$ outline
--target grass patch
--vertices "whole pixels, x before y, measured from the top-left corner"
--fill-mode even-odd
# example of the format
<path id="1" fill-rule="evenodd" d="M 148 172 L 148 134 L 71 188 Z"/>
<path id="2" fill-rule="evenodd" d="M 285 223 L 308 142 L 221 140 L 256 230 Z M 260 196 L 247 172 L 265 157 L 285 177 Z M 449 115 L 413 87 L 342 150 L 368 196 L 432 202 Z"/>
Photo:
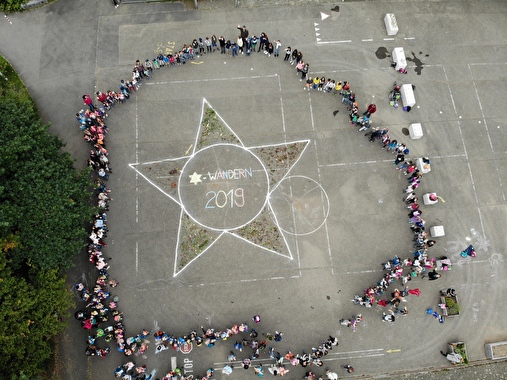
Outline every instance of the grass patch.
<path id="1" fill-rule="evenodd" d="M 0 97 L 5 98 L 14 98 L 18 101 L 22 103 L 29 103 L 34 106 L 33 100 L 31 98 L 26 87 L 21 79 L 17 74 L 10 63 L 2 56 L 0 54 Z"/>

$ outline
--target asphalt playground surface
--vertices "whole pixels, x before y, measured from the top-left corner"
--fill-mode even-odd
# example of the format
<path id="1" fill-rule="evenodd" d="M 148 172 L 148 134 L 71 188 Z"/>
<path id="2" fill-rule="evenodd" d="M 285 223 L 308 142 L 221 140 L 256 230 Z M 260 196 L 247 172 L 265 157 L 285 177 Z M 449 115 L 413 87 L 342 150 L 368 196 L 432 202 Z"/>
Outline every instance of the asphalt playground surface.
<path id="1" fill-rule="evenodd" d="M 421 289 L 421 297 L 407 296 L 408 315 L 389 325 L 382 322 L 380 308 L 365 309 L 352 304 L 351 298 L 382 278 L 381 264 L 395 255 L 410 256 L 411 236 L 402 199 L 407 180 L 392 165 L 393 156 L 349 126 L 346 108 L 338 97 L 318 92 L 305 92 L 293 66 L 259 52 L 234 58 L 214 52 L 185 65 L 158 70 L 128 102 L 109 111 L 107 145 L 114 171 L 108 183 L 113 192 L 108 221 L 109 232 L 105 257 L 112 257 L 110 275 L 121 283 L 115 290 L 127 329 L 132 335 L 144 328 L 160 329 L 179 336 L 203 325 L 221 329 L 262 316 L 259 332 L 282 331 L 284 339 L 274 347 L 278 352 L 310 350 L 331 335 L 337 336 L 341 344 L 327 356 L 324 364 L 344 377 L 440 379 L 503 379 L 507 370 L 505 362 L 492 364 L 486 360 L 484 343 L 507 340 L 506 293 L 506 192 L 507 137 L 506 126 L 506 1 L 396 1 L 323 3 L 319 2 L 245 1 L 236 9 L 232 1 L 205 1 L 195 11 L 180 3 L 124 4 L 115 10 L 110 1 L 61 0 L 36 10 L 11 16 L 0 24 L 0 51 L 21 75 L 51 131 L 65 141 L 79 168 L 85 167 L 88 149 L 73 115 L 82 108 L 81 95 L 107 89 L 117 90 L 120 79 L 129 79 L 134 62 L 176 49 L 195 38 L 214 35 L 235 38 L 237 24 L 246 25 L 252 35 L 264 33 L 302 51 L 313 75 L 349 81 L 362 109 L 374 101 L 379 111 L 372 116 L 373 125 L 390 128 L 390 135 L 408 144 L 411 158 L 430 156 L 432 172 L 424 175 L 417 193 L 435 192 L 446 201 L 422 208 L 427 226 L 444 225 L 445 233 L 429 251 L 432 256 L 448 255 L 454 266 L 437 281 L 413 280 L 408 286 Z M 175 276 L 175 256 L 182 205 L 162 193 L 130 165 L 192 156 L 204 98 L 248 148 L 307 141 L 307 147 L 275 192 L 269 193 L 288 254 L 276 255 L 226 233 L 205 254 Z M 73 319 L 60 342 L 60 379 L 114 379 L 113 370 L 128 360 L 115 350 L 105 359 L 85 357 L 86 334 Z M 214 366 L 217 379 L 233 343 L 229 340 L 208 348 L 195 348 L 187 355 L 170 350 L 155 354 L 153 344 L 144 356 L 132 358 L 161 377 L 171 366 L 171 357 L 189 373 L 200 374 Z M 461 304 L 461 315 L 441 324 L 425 313 L 426 308 L 437 308 L 439 289 L 456 288 Z M 416 106 L 409 113 L 389 107 L 387 96 L 394 82 L 415 84 Z M 465 369 L 453 368 L 438 352 L 455 340 L 466 342 L 472 365 Z M 82 256 L 70 271 L 69 288 L 76 282 L 94 280 L 95 271 Z M 409 74 L 403 76 L 390 68 L 389 52 L 400 45 L 409 59 Z M 189 193 L 182 207 L 208 219 L 205 194 Z M 385 13 L 395 13 L 400 30 L 396 36 L 387 36 L 383 21 Z M 354 333 L 337 322 L 361 312 L 365 320 Z M 403 132 L 412 123 L 422 123 L 424 137 L 413 141 Z M 469 244 L 476 246 L 477 258 L 462 258 L 458 253 Z M 230 378 L 254 379 L 253 371 L 234 370 Z M 303 378 L 304 370 L 290 367 L 289 379 Z M 349 376 L 339 366 L 351 363 L 357 371 Z M 249 222 L 232 209 L 234 223 Z M 231 170 L 243 164 L 240 158 L 231 157 Z M 245 195 L 245 209 L 259 206 Z M 255 195 L 266 198 L 266 189 Z M 220 230 L 210 218 L 205 221 Z"/>

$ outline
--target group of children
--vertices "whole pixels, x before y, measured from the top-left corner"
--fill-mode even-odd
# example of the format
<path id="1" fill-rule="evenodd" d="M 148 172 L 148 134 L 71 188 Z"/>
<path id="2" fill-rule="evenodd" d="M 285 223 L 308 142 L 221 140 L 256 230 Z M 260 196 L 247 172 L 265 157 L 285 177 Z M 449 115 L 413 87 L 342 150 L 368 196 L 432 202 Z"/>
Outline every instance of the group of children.
<path id="1" fill-rule="evenodd" d="M 378 141 L 383 149 L 395 155 L 393 165 L 405 175 L 408 183 L 404 192 L 405 196 L 403 200 L 408 210 L 408 221 L 410 228 L 414 235 L 413 240 L 413 258 L 408 258 L 402 261 L 397 256 L 382 265 L 385 272 L 381 280 L 376 285 L 365 288 L 363 296 L 356 295 L 352 301 L 356 304 L 370 308 L 376 304 L 382 307 L 393 307 L 381 315 L 383 321 L 393 323 L 396 319 L 395 315 L 408 315 L 408 307 L 400 307 L 400 302 L 404 301 L 404 297 L 410 294 L 420 296 L 420 289 L 408 289 L 407 282 L 416 277 L 427 277 L 431 280 L 439 279 L 441 274 L 437 272 L 436 264 L 437 260 L 443 270 L 450 268 L 451 263 L 446 256 L 428 258 L 428 251 L 436 242 L 430 239 L 425 228 L 425 221 L 422 217 L 422 212 L 415 191 L 419 186 L 423 175 L 421 171 L 414 162 L 406 158 L 410 151 L 404 143 L 390 137 L 388 128 L 374 128 L 365 134 L 370 142 Z M 339 83 L 339 87 L 334 90 L 342 95 L 342 103 L 346 104 L 349 111 L 350 125 L 358 127 L 361 132 L 371 127 L 371 116 L 376 110 L 376 106 L 371 103 L 361 117 L 355 94 L 351 91 L 349 82 Z M 390 285 L 399 280 L 403 287 L 402 291 L 395 289 L 388 299 L 376 299 L 386 294 Z M 360 319 L 342 320 L 344 325 L 351 327 L 355 331 L 358 321 L 362 320 L 362 315 Z M 430 159 L 423 156 L 422 165 L 430 165 Z"/>
<path id="2" fill-rule="evenodd" d="M 123 324 L 123 313 L 117 310 L 117 297 L 111 298 L 110 290 L 118 285 L 118 281 L 109 279 L 109 263 L 103 255 L 103 248 L 107 245 L 104 240 L 107 236 L 107 213 L 111 199 L 111 191 L 105 184 L 112 172 L 109 162 L 109 153 L 106 147 L 105 136 L 109 130 L 104 120 L 108 117 L 107 111 L 111 110 L 115 105 L 123 103 L 130 98 L 130 93 L 138 89 L 137 79 L 133 77 L 132 81 L 121 81 L 118 91 L 95 92 L 95 101 L 89 94 L 83 95 L 82 100 L 87 109 L 80 110 L 76 115 L 81 130 L 84 134 L 84 140 L 91 145 L 88 165 L 96 174 L 95 190 L 98 210 L 90 227 L 89 243 L 87 251 L 89 260 L 96 268 L 98 274 L 93 287 L 89 287 L 82 282 L 75 285 L 75 290 L 84 304 L 82 308 L 75 313 L 75 318 L 80 321 L 83 328 L 95 334 L 88 335 L 85 355 L 104 357 L 110 352 L 110 347 L 101 347 L 115 340 L 118 350 L 128 356 L 135 352 L 142 353 L 148 348 L 139 341 L 139 335 L 134 338 L 125 338 L 125 328 Z M 137 374 L 137 379 L 142 379 L 141 374 Z"/>
<path id="3" fill-rule="evenodd" d="M 110 301 L 110 288 L 117 286 L 118 281 L 110 280 L 107 272 L 109 265 L 102 256 L 102 248 L 106 245 L 103 239 L 107 235 L 106 216 L 110 193 L 103 181 L 107 180 L 111 171 L 104 139 L 108 129 L 104 122 L 108 110 L 128 100 L 133 92 L 138 91 L 143 80 L 150 80 L 155 72 L 163 67 L 172 67 L 184 64 L 188 60 L 220 50 L 221 54 L 243 54 L 250 55 L 252 51 L 264 52 L 266 56 L 279 56 L 281 45 L 279 40 L 271 42 L 265 33 L 251 37 L 245 27 L 238 26 L 240 33 L 235 43 L 215 36 L 195 39 L 174 54 L 159 54 L 153 58 L 142 61 L 137 60 L 132 71 L 132 79 L 128 81 L 120 80 L 119 91 L 96 92 L 96 102 L 88 95 L 83 96 L 83 102 L 89 109 L 80 111 L 76 116 L 86 139 L 93 147 L 90 152 L 89 164 L 100 178 L 97 182 L 98 204 L 102 211 L 95 219 L 90 233 L 89 259 L 97 267 L 98 275 L 94 289 L 89 289 L 82 283 L 76 285 L 76 290 L 81 292 L 81 299 L 86 302 L 85 311 L 76 312 L 76 317 L 86 329 L 96 328 L 95 334 L 88 337 L 87 354 L 104 357 L 109 352 L 109 348 L 96 348 L 100 338 L 106 343 L 114 340 L 118 350 L 127 356 L 144 354 L 149 348 L 148 338 L 152 332 L 147 330 L 133 336 L 127 336 L 123 322 L 123 314 L 116 309 L 116 300 Z M 233 349 L 242 352 L 247 347 L 253 351 L 239 362 L 244 369 L 253 368 L 256 375 L 262 378 L 264 371 L 262 365 L 255 365 L 253 361 L 265 354 L 274 361 L 268 369 L 272 375 L 283 376 L 289 372 L 284 363 L 305 368 L 311 365 L 317 369 L 323 366 L 322 358 L 339 342 L 332 336 L 310 353 L 294 354 L 290 351 L 283 355 L 268 346 L 270 340 L 280 341 L 282 334 L 263 334 L 264 339 L 257 341 L 255 329 L 248 330 L 247 324 L 240 324 L 224 330 L 202 329 L 202 335 L 194 331 L 179 337 L 160 331 L 154 333 L 156 353 L 170 349 L 179 350 L 184 344 L 213 347 L 218 341 L 224 341 L 237 334 L 248 334 L 251 339 L 244 338 L 233 343 Z M 414 190 L 419 186 L 421 175 L 413 163 L 404 159 L 409 152 L 406 145 L 389 137 L 389 130 L 377 128 L 366 134 L 371 142 L 378 140 L 384 149 L 396 154 L 394 165 L 408 175 L 407 197 L 405 201 L 410 211 L 409 222 L 414 233 L 414 260 L 406 260 L 402 263 L 395 258 L 379 283 L 366 289 L 363 297 L 356 296 L 355 302 L 370 307 L 376 303 L 375 297 L 384 294 L 392 282 L 399 278 L 404 286 L 414 271 L 408 277 L 402 272 L 406 268 L 418 268 L 421 263 L 425 264 L 426 250 L 435 243 L 427 238 Z M 372 115 L 377 107 L 371 103 L 361 117 L 355 94 L 350 90 L 350 83 L 309 76 L 309 64 L 303 61 L 303 52 L 286 47 L 284 61 L 295 67 L 296 72 L 306 83 L 305 89 L 340 95 L 342 103 L 346 104 L 350 112 L 350 122 L 361 131 L 370 128 Z M 124 380 L 136 379 L 147 380 L 152 378 L 154 372 L 148 373 L 145 366 L 137 366 L 131 361 L 115 369 L 115 376 Z M 394 322 L 394 312 L 406 315 L 408 309 L 397 306 L 407 292 L 418 294 L 418 289 L 406 289 L 401 292 L 395 289 L 390 300 L 378 300 L 380 306 L 394 305 L 396 311 L 382 316 L 384 321 Z M 174 379 L 183 380 L 188 378 L 181 369 L 177 368 L 168 372 L 162 380 Z M 236 358 L 235 352 L 231 351 L 228 364 L 222 369 L 222 374 L 231 374 Z M 304 378 L 333 378 L 334 372 L 326 370 L 324 375 L 318 376 L 312 371 L 307 371 Z M 213 376 L 213 369 L 209 368 L 205 375 L 192 378 L 209 379 Z M 347 371 L 353 371 L 352 367 L 346 366 Z"/>

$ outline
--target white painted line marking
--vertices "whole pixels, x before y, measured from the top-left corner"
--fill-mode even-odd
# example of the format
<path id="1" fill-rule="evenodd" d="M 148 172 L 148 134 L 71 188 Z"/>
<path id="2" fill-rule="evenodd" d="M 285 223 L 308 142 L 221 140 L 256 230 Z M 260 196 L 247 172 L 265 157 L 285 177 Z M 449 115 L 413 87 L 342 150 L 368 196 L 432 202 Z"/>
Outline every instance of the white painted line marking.
<path id="1" fill-rule="evenodd" d="M 136 277 L 138 273 L 139 256 L 138 242 L 136 240 L 136 249 L 135 254 L 136 258 L 135 261 Z"/>
<path id="2" fill-rule="evenodd" d="M 378 353 L 380 354 L 361 355 L 345 357 L 333 358 L 325 358 L 320 360 L 325 361 L 330 361 L 341 360 L 358 359 L 362 358 L 377 357 L 386 355 L 383 353 Z"/>
<path id="3" fill-rule="evenodd" d="M 492 153 L 494 153 L 494 149 L 488 127 L 486 118 L 479 95 L 479 93 L 474 79 L 472 70 L 471 69 L 470 64 L 468 64 L 468 69 L 469 69 L 476 96 L 479 106 L 484 124 L 490 147 Z M 497 174 L 501 191 L 503 202 L 506 198 L 505 192 L 503 186 L 502 177 L 499 171 L 498 165 L 495 159 L 494 161 L 495 167 Z"/>
<path id="4" fill-rule="evenodd" d="M 136 191 L 135 204 L 136 222 L 137 224 L 139 221 L 139 202 L 138 191 L 139 189 L 137 185 L 136 187 Z M 136 181 L 138 177 L 138 174 L 136 171 Z"/>
<path id="5" fill-rule="evenodd" d="M 479 206 L 479 202 L 473 174 L 472 172 L 464 138 L 461 127 L 461 123 L 459 119 L 457 121 L 458 128 L 460 135 L 467 164 L 469 174 L 473 192 L 474 196 L 481 225 L 483 235 L 485 235 L 485 231 L 483 223 L 482 217 Z M 458 114 L 454 100 L 454 98 L 450 86 L 448 77 L 444 65 L 442 68 L 448 89 L 449 93 L 454 112 L 457 118 Z"/>
<path id="6" fill-rule="evenodd" d="M 136 95 L 135 100 L 135 136 L 135 152 L 136 162 L 139 162 L 139 133 L 138 110 L 138 98 Z M 139 221 L 139 189 L 138 185 L 139 175 L 137 171 L 136 170 L 135 183 L 135 203 L 136 223 L 140 222 Z"/>
<path id="7" fill-rule="evenodd" d="M 284 140 L 286 143 L 286 125 L 285 121 L 284 108 L 283 99 L 281 95 L 280 96 L 280 105 L 282 121 L 282 125 L 284 136 Z M 278 86 L 280 94 L 282 94 L 282 89 L 280 76 L 278 75 L 277 74 L 278 82 Z"/>
<path id="8" fill-rule="evenodd" d="M 177 368 L 177 358 L 175 357 L 171 357 L 171 369 L 174 370 Z"/>
<path id="9" fill-rule="evenodd" d="M 390 41 L 394 40 L 394 38 L 383 38 L 384 41 Z"/>
<path id="10" fill-rule="evenodd" d="M 319 167 L 335 167 L 339 166 L 358 165 L 370 164 L 385 163 L 391 163 L 394 161 L 392 160 L 372 160 L 368 161 L 347 162 L 341 163 L 334 163 L 322 165 Z M 466 158 L 466 154 L 455 154 L 453 155 L 432 156 L 432 159 L 439 159 L 460 158 Z"/>
<path id="11" fill-rule="evenodd" d="M 331 274 L 334 275 L 334 268 L 330 242 L 329 231 L 327 223 L 327 218 L 324 224 L 326 233 L 326 241 L 327 245 L 329 262 L 330 262 Z M 320 168 L 320 162 L 318 154 L 316 138 L 314 141 L 315 154 L 317 163 L 317 171 L 319 183 L 322 183 L 322 180 Z M 308 93 L 309 106 L 312 129 L 314 133 L 316 130 L 312 102 L 310 93 Z"/>
<path id="12" fill-rule="evenodd" d="M 362 39 L 361 41 L 366 42 L 370 42 L 374 40 L 372 39 Z"/>
<path id="13" fill-rule="evenodd" d="M 294 279 L 298 279 L 303 276 L 291 275 L 293 276 L 286 277 L 282 277 L 278 276 L 278 277 L 265 278 L 245 279 L 230 281 L 224 281 L 212 282 L 196 284 L 189 284 L 188 286 L 189 288 L 196 287 L 201 287 L 211 285 L 218 285 L 231 284 L 244 283 L 273 280 L 275 281 L 280 280 Z"/>
<path id="14" fill-rule="evenodd" d="M 229 78 L 225 77 L 221 78 L 209 78 L 190 80 L 185 80 L 165 81 L 153 82 L 145 83 L 145 85 L 155 85 L 178 84 L 192 83 L 207 82 L 224 81 L 239 80 L 247 80 L 251 79 L 270 78 L 277 76 L 277 74 L 270 74 L 262 76 L 258 75 L 254 76 L 249 76 L 233 77 Z"/>
<path id="15" fill-rule="evenodd" d="M 383 270 L 379 270 L 381 269 L 377 270 L 369 270 L 355 271 L 341 272 L 337 274 L 344 275 L 354 275 L 359 274 L 372 273 L 383 272 Z"/>
<path id="16" fill-rule="evenodd" d="M 328 164 L 321 166 L 324 167 L 332 167 L 339 166 L 358 165 L 369 164 L 380 163 L 384 163 L 393 162 L 393 160 L 378 160 L 376 161 L 363 161 L 359 162 L 341 163 Z"/>
<path id="17" fill-rule="evenodd" d="M 350 43 L 353 41 L 351 40 L 341 40 L 339 41 L 323 41 L 318 43 L 321 44 L 331 44 L 346 43 Z"/>
<path id="18" fill-rule="evenodd" d="M 382 348 L 378 348 L 376 349 L 359 350 L 353 351 L 338 352 L 328 353 L 331 355 L 341 355 L 348 354 L 365 353 L 379 351 L 384 351 L 384 349 Z"/>
<path id="19" fill-rule="evenodd" d="M 414 37 L 406 37 L 403 39 L 408 40 L 413 40 L 416 38 Z"/>
<path id="20" fill-rule="evenodd" d="M 471 66 L 480 65 L 507 65 L 507 61 L 506 63 L 471 63 L 467 64 L 470 66 L 471 64 Z"/>
<path id="21" fill-rule="evenodd" d="M 329 353 L 326 357 L 321 359 L 323 361 L 328 361 L 341 360 L 353 358 L 361 358 L 381 356 L 386 355 L 381 351 L 385 351 L 382 347 L 381 349 L 375 349 L 355 351 L 341 352 L 337 352 Z M 222 367 L 227 364 L 240 364 L 242 361 L 234 361 L 232 362 L 216 362 L 212 364 L 217 367 Z M 250 360 L 254 363 L 272 362 L 272 359 L 266 358 L 258 359 Z M 342 356 L 333 358 L 330 356 Z"/>

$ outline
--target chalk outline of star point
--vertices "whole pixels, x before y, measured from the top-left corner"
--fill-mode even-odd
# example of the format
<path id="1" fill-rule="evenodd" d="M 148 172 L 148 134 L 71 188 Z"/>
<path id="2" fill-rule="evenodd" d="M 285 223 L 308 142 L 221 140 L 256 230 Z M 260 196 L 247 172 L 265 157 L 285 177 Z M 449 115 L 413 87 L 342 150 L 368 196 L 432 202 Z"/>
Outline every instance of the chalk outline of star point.
<path id="1" fill-rule="evenodd" d="M 271 204 L 270 199 L 271 194 L 273 193 L 288 175 L 304 154 L 311 140 L 309 139 L 298 140 L 280 143 L 246 147 L 239 137 L 207 100 L 203 97 L 201 107 L 201 113 L 194 144 L 190 155 L 146 162 L 132 163 L 128 165 L 139 175 L 155 188 L 175 202 L 181 209 L 180 214 L 175 253 L 173 277 L 177 276 L 208 251 L 217 243 L 224 234 L 228 234 L 258 248 L 273 254 L 292 260 L 294 258 L 289 244 L 285 235 L 289 233 L 284 230 L 279 224 L 276 213 Z M 176 197 L 170 194 L 146 175 L 138 169 L 138 166 L 170 162 L 185 161 L 184 167 L 199 151 L 215 146 L 224 145 L 233 145 L 244 149 L 248 151 L 258 159 L 266 173 L 269 173 L 263 162 L 252 150 L 262 148 L 270 148 L 280 146 L 285 146 L 297 143 L 305 143 L 304 147 L 295 161 L 285 172 L 282 177 L 276 182 L 272 188 L 268 180 L 268 190 L 266 196 L 266 201 L 264 207 L 268 209 L 275 225 L 279 231 L 288 255 L 269 249 L 261 245 L 255 243 L 234 232 L 256 220 L 264 209 L 261 209 L 258 214 L 246 223 L 233 229 L 215 229 L 203 225 L 192 217 L 186 210 L 185 205 L 179 200 L 179 184 L 178 187 L 178 196 Z M 178 263 L 180 242 L 182 223 L 185 216 L 189 217 L 193 222 L 202 227 L 218 233 L 218 235 L 204 250 L 199 253 L 181 268 L 178 271 Z M 206 106 L 213 110 L 223 124 L 228 130 L 238 141 L 238 143 L 216 143 L 197 149 L 199 138 L 201 133 L 204 111 Z M 181 183 L 183 169 L 178 178 L 178 184 Z"/>

